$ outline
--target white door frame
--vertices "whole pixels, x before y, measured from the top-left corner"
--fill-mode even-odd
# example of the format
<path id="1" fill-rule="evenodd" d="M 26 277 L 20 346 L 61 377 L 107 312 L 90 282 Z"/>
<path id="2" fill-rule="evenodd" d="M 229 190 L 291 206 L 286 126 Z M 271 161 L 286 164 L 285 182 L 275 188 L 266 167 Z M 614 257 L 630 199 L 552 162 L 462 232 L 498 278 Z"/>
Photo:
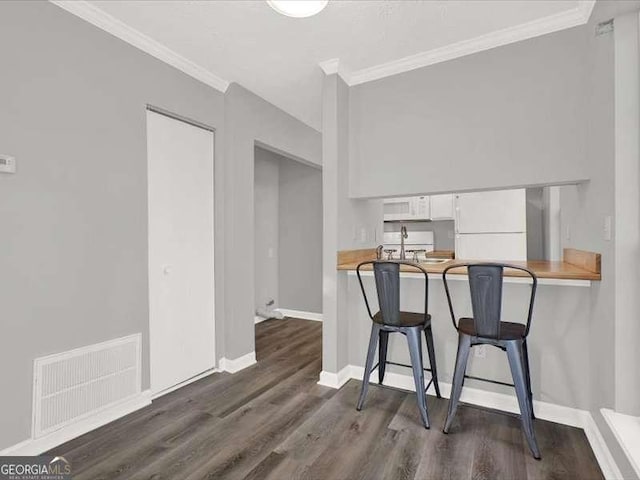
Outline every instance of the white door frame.
<path id="1" fill-rule="evenodd" d="M 213 251 L 212 265 L 213 271 L 213 321 L 212 330 L 214 338 L 212 356 L 213 357 L 212 368 L 169 388 L 156 392 L 152 391 L 151 378 L 151 370 L 153 367 L 153 355 L 151 338 L 153 334 L 153 324 L 151 320 L 151 315 L 149 314 L 149 354 L 148 358 L 149 362 L 149 386 L 153 399 L 168 393 L 217 371 L 218 360 L 216 354 L 216 295 L 215 270 L 215 208 L 216 204 L 215 195 L 216 161 L 217 153 L 216 130 L 215 128 L 201 122 L 180 115 L 147 103 L 145 110 L 145 126 L 146 124 L 146 112 L 152 112 L 186 124 L 212 132 L 214 142 L 213 147 L 213 176 L 211 179 L 211 186 L 213 190 L 213 210 L 214 216 L 212 237 L 213 243 L 212 247 Z M 148 259 L 147 271 L 148 271 L 147 287 L 148 285 L 148 302 L 149 312 L 151 311 L 151 299 L 149 283 L 151 265 Z M 147 245 L 149 252 L 150 232 L 148 228 L 147 237 Z M 149 206 L 147 206 L 147 223 L 149 220 Z M 147 191 L 147 201 L 150 202 L 149 191 Z M 149 173 L 147 168 L 147 183 Z M 148 152 L 147 154 L 147 167 L 148 165 Z"/>

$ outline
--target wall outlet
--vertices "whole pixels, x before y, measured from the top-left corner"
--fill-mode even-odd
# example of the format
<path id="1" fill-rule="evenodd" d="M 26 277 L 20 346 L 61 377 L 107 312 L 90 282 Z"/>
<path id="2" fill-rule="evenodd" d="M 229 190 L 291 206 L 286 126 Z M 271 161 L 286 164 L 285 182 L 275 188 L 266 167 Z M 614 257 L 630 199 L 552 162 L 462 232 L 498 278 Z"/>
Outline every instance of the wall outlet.
<path id="1" fill-rule="evenodd" d="M 473 348 L 474 352 L 474 357 L 479 358 L 486 358 L 486 345 L 477 345 Z"/>
<path id="2" fill-rule="evenodd" d="M 367 243 L 368 239 L 368 234 L 367 229 L 365 226 L 361 226 L 359 230 L 359 237 L 360 243 L 364 244 Z"/>

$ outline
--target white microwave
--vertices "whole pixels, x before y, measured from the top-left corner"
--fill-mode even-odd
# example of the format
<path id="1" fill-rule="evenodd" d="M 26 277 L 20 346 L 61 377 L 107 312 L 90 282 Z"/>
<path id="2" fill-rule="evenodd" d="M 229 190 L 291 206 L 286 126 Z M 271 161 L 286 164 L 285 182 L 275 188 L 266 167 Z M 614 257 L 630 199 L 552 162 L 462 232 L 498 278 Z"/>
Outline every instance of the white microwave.
<path id="1" fill-rule="evenodd" d="M 384 221 L 390 221 L 417 220 L 428 220 L 430 217 L 430 196 L 419 196 L 417 197 L 402 197 L 385 199 L 383 203 Z"/>

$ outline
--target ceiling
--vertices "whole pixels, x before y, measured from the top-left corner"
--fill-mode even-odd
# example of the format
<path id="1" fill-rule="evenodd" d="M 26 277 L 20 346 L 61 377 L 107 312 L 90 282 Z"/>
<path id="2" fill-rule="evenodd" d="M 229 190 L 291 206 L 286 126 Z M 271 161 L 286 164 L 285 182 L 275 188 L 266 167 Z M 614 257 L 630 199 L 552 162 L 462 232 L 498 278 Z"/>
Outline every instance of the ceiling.
<path id="1" fill-rule="evenodd" d="M 563 0 L 543 0 L 405 1 L 331 0 L 325 10 L 311 18 L 291 18 L 276 13 L 262 0 L 248 1 L 152 1 L 92 1 L 88 2 L 53 2 L 124 38 L 161 58 L 169 56 L 175 65 L 223 90 L 229 82 L 237 82 L 317 130 L 321 130 L 321 93 L 323 73 L 318 64 L 323 64 L 328 74 L 337 70 L 349 84 L 357 84 L 504 44 L 585 23 L 593 7 L 593 1 Z"/>

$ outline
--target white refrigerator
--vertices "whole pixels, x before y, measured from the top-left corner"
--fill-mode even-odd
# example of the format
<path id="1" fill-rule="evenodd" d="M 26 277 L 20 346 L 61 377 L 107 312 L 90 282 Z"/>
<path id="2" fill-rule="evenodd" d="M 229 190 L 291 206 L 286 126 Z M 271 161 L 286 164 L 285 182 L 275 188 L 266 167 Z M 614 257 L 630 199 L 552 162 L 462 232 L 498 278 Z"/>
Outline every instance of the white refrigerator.
<path id="1" fill-rule="evenodd" d="M 455 230 L 456 228 L 455 242 L 456 258 L 463 260 L 520 261 L 527 261 L 526 212 L 526 189 L 511 190 L 457 194 L 455 199 L 456 203 Z"/>

